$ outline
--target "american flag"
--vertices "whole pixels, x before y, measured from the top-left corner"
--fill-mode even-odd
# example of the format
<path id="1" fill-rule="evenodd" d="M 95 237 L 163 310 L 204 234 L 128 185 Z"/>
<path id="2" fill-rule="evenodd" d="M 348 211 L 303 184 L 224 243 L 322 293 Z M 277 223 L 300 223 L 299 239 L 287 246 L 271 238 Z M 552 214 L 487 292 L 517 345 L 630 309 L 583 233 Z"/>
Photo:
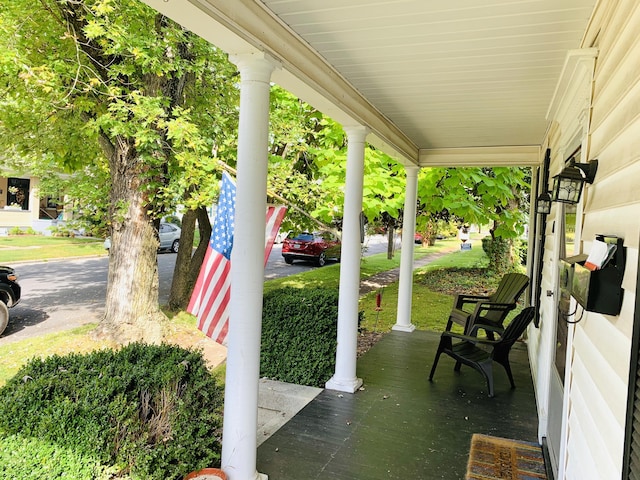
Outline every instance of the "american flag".
<path id="1" fill-rule="evenodd" d="M 214 225 L 206 254 L 188 306 L 186 310 L 198 318 L 198 328 L 217 342 L 223 344 L 227 336 L 229 325 L 230 273 L 230 258 L 233 245 L 236 187 L 228 172 L 223 172 L 220 194 Z M 273 244 L 274 239 L 285 212 L 286 207 L 269 207 L 267 214 L 267 230 L 265 236 L 265 265 Z"/>
<path id="2" fill-rule="evenodd" d="M 282 206 L 269 206 L 267 209 L 266 221 L 265 244 L 265 251 L 264 262 L 266 266 L 274 242 L 281 223 L 286 211 L 286 207 Z"/>

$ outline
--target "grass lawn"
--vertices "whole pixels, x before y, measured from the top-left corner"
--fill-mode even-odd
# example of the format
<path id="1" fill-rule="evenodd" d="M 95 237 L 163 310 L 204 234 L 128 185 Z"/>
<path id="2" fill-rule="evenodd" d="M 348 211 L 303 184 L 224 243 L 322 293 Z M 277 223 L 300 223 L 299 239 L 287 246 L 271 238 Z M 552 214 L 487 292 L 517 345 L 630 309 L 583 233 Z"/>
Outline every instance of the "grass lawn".
<path id="1" fill-rule="evenodd" d="M 484 279 L 479 279 L 476 274 L 488 266 L 488 258 L 480 247 L 469 251 L 456 251 L 433 261 L 429 265 L 415 269 L 412 293 L 412 309 L 411 322 L 420 330 L 443 331 L 452 307 L 453 295 L 463 290 L 468 293 L 473 290 L 478 293 L 495 290 L 500 278 L 492 276 Z M 376 292 L 371 292 L 360 299 L 360 307 L 366 313 L 362 327 L 368 331 L 389 332 L 396 321 L 398 290 L 398 283 L 396 282 Z M 376 294 L 381 293 L 381 310 L 376 310 Z"/>
<path id="2" fill-rule="evenodd" d="M 10 264 L 25 261 L 44 260 L 56 258 L 64 258 L 80 256 L 102 255 L 106 254 L 102 239 L 73 237 L 57 237 L 37 235 L 13 235 L 0 238 L 0 264 Z"/>
<path id="3" fill-rule="evenodd" d="M 290 287 L 299 288 L 308 287 L 339 288 L 339 278 L 340 264 L 336 263 L 330 263 L 321 268 L 317 268 L 309 271 L 277 279 L 266 281 L 264 285 L 265 292 L 275 289 L 285 287 Z M 388 259 L 386 253 L 382 253 L 364 257 L 361 262 L 360 278 L 364 279 L 378 273 L 398 268 L 400 264 L 400 253 L 397 251 L 392 259 Z M 429 247 L 425 247 L 417 246 L 414 250 L 414 260 L 421 258 L 429 254 L 441 252 L 448 249 L 457 244 L 456 239 L 440 240 L 436 245 Z"/>
<path id="4" fill-rule="evenodd" d="M 443 291 L 439 287 L 448 283 L 440 279 L 430 286 L 425 285 L 425 278 L 441 275 L 449 277 L 454 289 L 456 285 L 467 283 L 478 285 L 478 278 L 472 278 L 463 270 L 453 277 L 446 273 L 452 268 L 483 268 L 488 260 L 480 247 L 469 251 L 458 251 L 440 258 L 414 272 L 412 323 L 419 329 L 442 330 L 452 305 L 451 292 Z M 87 326 L 0 346 L 0 386 L 16 373 L 22 364 L 32 357 L 75 352 L 79 353 L 112 346 L 94 341 L 89 334 L 94 325 Z M 382 309 L 376 312 L 376 291 L 363 296 L 360 303 L 365 316 L 362 327 L 369 331 L 388 332 L 394 324 L 396 318 L 398 286 L 397 282 L 382 289 Z M 265 281 L 265 291 L 285 286 L 338 288 L 340 264 L 333 264 L 288 277 Z M 172 318 L 167 336 L 169 342 L 182 344 L 182 339 L 202 335 L 196 328 L 193 317 L 185 313 L 180 313 Z M 365 257 L 361 266 L 361 278 L 398 267 L 401 255 L 397 254 L 389 261 L 384 253 Z M 420 258 L 430 253 L 446 250 L 457 244 L 457 239 L 438 241 L 434 247 L 415 247 L 415 258 Z M 47 241 L 63 239 L 70 249 L 74 239 L 43 237 L 32 237 Z M 28 237 L 17 237 L 23 248 Z M 495 289 L 495 283 L 486 285 L 487 290 Z M 75 247 L 77 252 L 82 251 L 83 243 Z"/>

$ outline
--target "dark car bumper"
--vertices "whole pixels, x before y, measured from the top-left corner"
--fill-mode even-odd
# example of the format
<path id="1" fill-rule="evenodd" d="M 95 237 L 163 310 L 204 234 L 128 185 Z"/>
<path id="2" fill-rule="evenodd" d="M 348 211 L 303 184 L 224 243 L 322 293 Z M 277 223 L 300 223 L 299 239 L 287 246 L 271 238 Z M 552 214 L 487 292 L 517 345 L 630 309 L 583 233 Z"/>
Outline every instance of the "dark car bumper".
<path id="1" fill-rule="evenodd" d="M 282 255 L 284 258 L 288 258 L 294 260 L 313 260 L 318 258 L 320 254 L 309 254 L 297 252 L 283 252 Z"/>

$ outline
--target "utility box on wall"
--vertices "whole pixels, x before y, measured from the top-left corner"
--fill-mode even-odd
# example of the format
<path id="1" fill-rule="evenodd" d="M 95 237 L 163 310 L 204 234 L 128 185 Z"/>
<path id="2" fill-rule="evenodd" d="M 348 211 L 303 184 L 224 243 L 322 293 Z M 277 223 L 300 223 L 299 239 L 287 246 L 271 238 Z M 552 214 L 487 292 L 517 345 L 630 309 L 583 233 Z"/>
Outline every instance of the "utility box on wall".
<path id="1" fill-rule="evenodd" d="M 599 269 L 591 270 L 584 266 L 588 255 L 578 255 L 561 260 L 560 273 L 560 288 L 570 293 L 582 307 L 589 311 L 610 315 L 616 315 L 620 313 L 623 297 L 622 282 L 624 274 L 626 255 L 626 250 L 623 244 L 623 239 L 598 234 L 597 239 L 615 245 L 615 250 L 610 260 Z"/>

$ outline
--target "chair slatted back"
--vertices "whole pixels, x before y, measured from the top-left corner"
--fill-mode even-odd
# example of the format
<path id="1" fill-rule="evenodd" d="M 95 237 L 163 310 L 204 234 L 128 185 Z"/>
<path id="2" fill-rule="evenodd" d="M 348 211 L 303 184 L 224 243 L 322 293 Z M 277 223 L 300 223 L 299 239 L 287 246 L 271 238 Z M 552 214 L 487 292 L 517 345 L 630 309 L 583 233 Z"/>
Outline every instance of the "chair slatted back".
<path id="1" fill-rule="evenodd" d="M 497 303 L 515 303 L 519 297 L 529 284 L 529 280 L 528 276 L 520 273 L 508 273 L 503 276 L 497 289 L 490 297 L 491 301 Z"/>

